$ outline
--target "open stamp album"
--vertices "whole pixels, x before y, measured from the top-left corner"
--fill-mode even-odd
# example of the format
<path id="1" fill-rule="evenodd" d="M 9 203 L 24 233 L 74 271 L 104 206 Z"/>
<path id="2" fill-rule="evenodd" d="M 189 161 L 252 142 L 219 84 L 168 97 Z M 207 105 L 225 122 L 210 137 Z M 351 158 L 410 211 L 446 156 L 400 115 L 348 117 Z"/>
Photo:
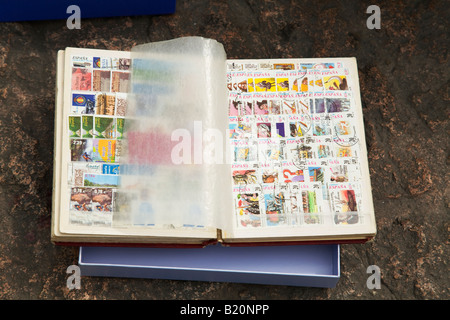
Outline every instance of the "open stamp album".
<path id="1" fill-rule="evenodd" d="M 364 242 L 376 235 L 376 229 L 367 157 L 356 58 L 320 58 L 237 60 L 228 59 L 222 45 L 214 40 L 197 37 L 189 37 L 137 46 L 129 52 L 75 48 L 68 48 L 58 53 L 55 129 L 55 147 L 52 239 L 55 243 L 68 244 L 106 243 L 118 245 L 204 245 L 218 241 L 229 244 Z"/>

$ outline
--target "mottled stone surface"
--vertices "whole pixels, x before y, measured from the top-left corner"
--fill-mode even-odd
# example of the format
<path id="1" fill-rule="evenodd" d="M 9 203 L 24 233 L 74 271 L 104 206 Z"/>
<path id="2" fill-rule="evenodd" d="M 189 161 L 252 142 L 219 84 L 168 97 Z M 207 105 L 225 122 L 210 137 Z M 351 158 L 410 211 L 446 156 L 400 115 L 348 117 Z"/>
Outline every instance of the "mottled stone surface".
<path id="1" fill-rule="evenodd" d="M 67 29 L 65 20 L 12 23 L 0 23 L 0 299 L 350 299 L 448 299 L 450 283 L 448 274 L 449 194 L 448 180 L 449 112 L 449 63 L 448 54 L 449 6 L 443 1 L 376 1 L 381 10 L 381 30 L 369 30 L 366 26 L 368 1 L 233 1 L 179 0 L 176 14 L 163 16 L 145 16 L 82 20 L 80 31 Z M 360 245 L 342 245 L 341 250 L 341 279 L 335 289 L 138 279 L 82 278 L 81 289 L 69 291 L 66 286 L 66 267 L 77 262 L 78 248 L 56 247 L 50 241 L 56 50 L 70 46 L 126 50 L 137 44 L 192 35 L 213 38 L 224 44 L 229 58 L 258 58 L 355 56 L 358 60 L 371 177 L 378 228 L 378 234 L 374 241 Z M 366 287 L 368 265 L 377 265 L 381 271 L 381 290 L 371 290 Z"/>

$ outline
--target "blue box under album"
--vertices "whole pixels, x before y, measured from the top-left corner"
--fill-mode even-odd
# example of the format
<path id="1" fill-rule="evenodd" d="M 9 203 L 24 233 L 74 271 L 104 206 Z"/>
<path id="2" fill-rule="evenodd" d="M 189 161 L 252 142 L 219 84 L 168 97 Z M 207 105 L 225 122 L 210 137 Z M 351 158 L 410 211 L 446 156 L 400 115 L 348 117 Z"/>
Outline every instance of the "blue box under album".
<path id="1" fill-rule="evenodd" d="M 335 287 L 340 277 L 340 245 L 303 245 L 226 247 L 218 244 L 199 248 L 141 248 L 119 247 L 81 247 L 79 254 L 79 265 L 82 276 L 141 278 L 221 282 L 251 283 L 256 284 L 297 286 L 330 288 Z"/>

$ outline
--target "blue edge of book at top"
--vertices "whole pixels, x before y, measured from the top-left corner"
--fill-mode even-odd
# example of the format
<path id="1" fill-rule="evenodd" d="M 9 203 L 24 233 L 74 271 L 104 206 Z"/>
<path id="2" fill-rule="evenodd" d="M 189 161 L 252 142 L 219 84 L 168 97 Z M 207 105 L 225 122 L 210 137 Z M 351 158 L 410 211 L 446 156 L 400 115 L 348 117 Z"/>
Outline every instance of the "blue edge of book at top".
<path id="1" fill-rule="evenodd" d="M 0 0 L 0 22 L 8 22 L 27 21 L 68 19 L 75 11 L 69 10 L 69 6 L 75 5 L 79 7 L 80 18 L 98 18 L 143 15 L 157 15 L 170 14 L 175 12 L 176 0 L 127 0 L 126 2 L 117 0 L 98 0 L 94 2 L 91 0 L 42 0 L 38 1 L 20 0 Z"/>

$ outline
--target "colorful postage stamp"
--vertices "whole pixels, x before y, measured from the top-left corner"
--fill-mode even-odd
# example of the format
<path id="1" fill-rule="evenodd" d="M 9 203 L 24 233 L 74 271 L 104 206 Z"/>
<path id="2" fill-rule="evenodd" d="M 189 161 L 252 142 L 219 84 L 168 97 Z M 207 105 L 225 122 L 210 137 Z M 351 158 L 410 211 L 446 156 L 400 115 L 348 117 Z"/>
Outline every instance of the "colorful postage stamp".
<path id="1" fill-rule="evenodd" d="M 116 140 L 106 139 L 92 139 L 92 157 L 94 161 L 112 163 L 114 163 L 116 159 Z"/>
<path id="2" fill-rule="evenodd" d="M 321 222 L 321 218 L 320 213 L 318 202 L 320 198 L 316 190 L 301 190 L 300 193 L 301 197 L 299 200 L 301 201 L 300 204 L 301 211 L 303 212 L 303 222 L 307 224 L 317 224 Z"/>
<path id="3" fill-rule="evenodd" d="M 112 74 L 112 79 L 111 92 L 120 92 L 124 93 L 128 92 L 129 85 L 130 79 L 130 73 L 126 72 L 121 72 L 113 71 Z"/>
<path id="4" fill-rule="evenodd" d="M 120 116 L 124 117 L 126 113 L 127 107 L 128 105 L 127 94 L 125 94 L 117 93 L 116 96 L 117 103 L 116 108 L 116 116 Z"/>
<path id="5" fill-rule="evenodd" d="M 93 125 L 94 121 L 94 117 L 89 115 L 85 115 L 87 116 L 82 116 L 82 125 L 81 130 L 82 138 L 93 138 L 93 133 L 94 135 L 93 129 L 94 129 Z"/>
<path id="6" fill-rule="evenodd" d="M 88 188 L 82 188 L 74 187 L 76 188 L 71 188 L 70 205 L 70 209 L 76 211 L 83 211 L 85 212 L 92 211 L 92 189 Z"/>
<path id="7" fill-rule="evenodd" d="M 114 117 L 99 117 L 95 116 L 94 136 L 95 138 L 110 139 L 114 139 L 116 136 L 116 122 Z"/>
<path id="8" fill-rule="evenodd" d="M 236 193 L 235 196 L 235 200 L 236 208 L 238 219 L 240 226 L 247 227 L 261 227 L 261 222 L 260 201 L 258 193 Z"/>
<path id="9" fill-rule="evenodd" d="M 94 153 L 93 146 L 93 141 L 90 139 L 71 139 L 70 142 L 71 161 L 83 161 L 85 162 L 94 161 L 93 158 Z"/>
<path id="10" fill-rule="evenodd" d="M 96 95 L 96 114 L 99 115 L 107 115 L 112 116 L 115 114 L 116 96 L 113 94 L 101 93 Z"/>
<path id="11" fill-rule="evenodd" d="M 105 69 L 110 68 L 112 67 L 111 62 L 111 58 L 101 57 L 93 57 L 93 68 L 100 68 Z"/>
<path id="12" fill-rule="evenodd" d="M 79 116 L 69 116 L 69 137 L 72 138 L 77 138 L 81 137 L 81 117 Z"/>
<path id="13" fill-rule="evenodd" d="M 334 75 L 332 76 L 324 77 L 323 80 L 324 80 L 325 90 L 349 90 L 348 86 L 347 79 L 345 75 Z"/>
<path id="14" fill-rule="evenodd" d="M 256 170 L 235 170 L 232 172 L 232 176 L 234 185 L 241 185 L 254 184 L 258 183 L 258 179 L 257 175 Z"/>
<path id="15" fill-rule="evenodd" d="M 275 92 L 276 90 L 276 85 L 275 78 L 255 78 L 254 80 L 256 92 Z"/>
<path id="16" fill-rule="evenodd" d="M 286 201 L 284 192 L 278 192 L 274 193 L 264 193 L 264 200 L 266 220 L 267 226 L 276 226 L 283 225 L 287 223 L 286 210 L 285 205 L 286 207 Z"/>
<path id="17" fill-rule="evenodd" d="M 116 136 L 115 134 L 116 139 L 123 139 L 124 132 L 125 126 L 125 119 L 123 118 L 117 118 L 115 119 L 116 123 Z"/>
<path id="18" fill-rule="evenodd" d="M 90 69 L 80 68 L 72 68 L 72 83 L 71 88 L 72 90 L 83 91 L 87 91 L 91 90 L 92 86 L 91 87 L 92 81 L 92 73 Z"/>
<path id="19" fill-rule="evenodd" d="M 95 108 L 95 95 L 93 94 L 89 94 L 73 93 L 72 96 L 72 104 L 74 113 L 83 114 L 94 114 Z"/>
<path id="20" fill-rule="evenodd" d="M 331 197 L 333 211 L 335 212 L 334 219 L 335 224 L 353 224 L 358 223 L 359 219 L 358 212 L 358 208 L 355 191 L 353 190 L 347 189 L 345 190 L 334 190 L 330 192 L 330 199 Z"/>
<path id="21" fill-rule="evenodd" d="M 112 212 L 113 210 L 113 190 L 110 188 L 92 188 L 92 203 L 93 211 L 96 212 Z"/>
<path id="22" fill-rule="evenodd" d="M 72 66 L 75 67 L 84 68 L 88 68 L 92 67 L 92 60 L 90 57 L 86 56 L 72 56 Z"/>
<path id="23" fill-rule="evenodd" d="M 269 167 L 261 170 L 261 177 L 262 183 L 268 184 L 271 183 L 278 183 L 279 179 L 279 171 L 277 168 L 273 167 Z"/>
<path id="24" fill-rule="evenodd" d="M 111 72 L 108 70 L 101 70 L 95 69 L 97 70 L 93 70 L 93 91 L 106 92 L 110 92 L 111 80 Z"/>
<path id="25" fill-rule="evenodd" d="M 102 164 L 102 172 L 100 173 L 107 174 L 111 174 L 115 175 L 119 174 L 120 170 L 120 165 L 118 164 L 108 164 L 104 163 L 106 164 Z"/>
<path id="26" fill-rule="evenodd" d="M 111 188 L 115 188 L 119 186 L 119 176 L 117 175 L 100 174 L 92 173 L 85 173 L 83 179 L 83 183 L 85 187 L 90 187 Z"/>
<path id="27" fill-rule="evenodd" d="M 282 173 L 282 182 L 285 183 L 305 182 L 305 174 L 304 170 L 297 167 L 291 162 L 286 161 L 282 163 L 281 171 Z"/>
<path id="28" fill-rule="evenodd" d="M 68 180 L 69 184 L 78 187 L 84 187 L 84 174 L 87 173 L 102 174 L 102 164 L 97 163 L 93 162 L 73 162 L 69 164 L 68 173 Z"/>

